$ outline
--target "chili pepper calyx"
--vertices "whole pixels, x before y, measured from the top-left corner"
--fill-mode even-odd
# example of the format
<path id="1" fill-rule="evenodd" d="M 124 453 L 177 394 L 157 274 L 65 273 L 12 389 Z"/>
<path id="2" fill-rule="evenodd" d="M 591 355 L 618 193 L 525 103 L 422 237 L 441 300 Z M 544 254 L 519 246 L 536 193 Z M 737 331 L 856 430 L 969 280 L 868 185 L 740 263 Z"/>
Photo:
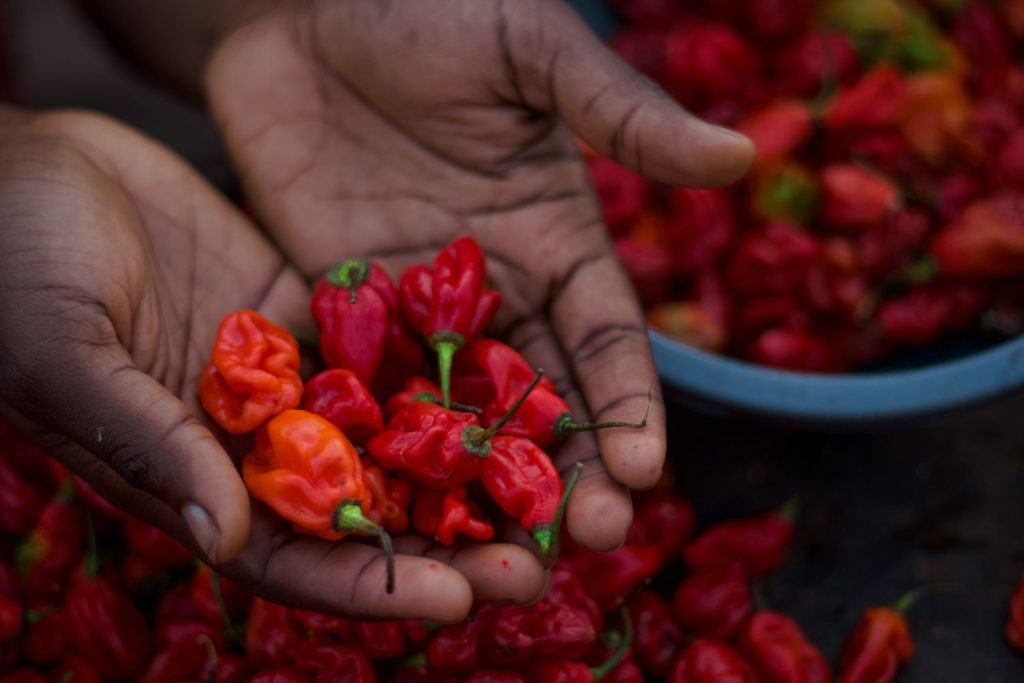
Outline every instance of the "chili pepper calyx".
<path id="1" fill-rule="evenodd" d="M 530 535 L 538 545 L 543 557 L 550 558 L 557 556 L 560 544 L 560 531 L 568 499 L 578 482 L 582 472 L 583 467 L 582 463 L 577 463 L 564 490 L 553 521 L 549 523 L 535 525 L 530 531 Z"/>
<path id="2" fill-rule="evenodd" d="M 204 634 L 196 637 L 196 642 L 201 643 L 207 652 L 207 662 L 205 668 L 206 673 L 201 683 L 214 683 L 218 670 L 219 665 L 217 651 L 211 639 Z"/>
<path id="3" fill-rule="evenodd" d="M 469 453 L 478 457 L 485 458 L 491 454 L 491 446 L 490 437 L 485 429 L 479 426 L 473 425 L 467 427 L 463 430 L 461 438 L 463 446 Z"/>
<path id="4" fill-rule="evenodd" d="M 350 290 L 350 302 L 354 304 L 357 300 L 356 290 L 369 277 L 370 267 L 369 262 L 361 259 L 348 259 L 339 263 L 335 267 L 328 271 L 325 277 L 329 282 L 337 287 Z"/>
<path id="5" fill-rule="evenodd" d="M 441 402 L 432 392 L 424 391 L 416 394 L 412 397 L 413 402 L 433 403 L 437 404 Z M 456 402 L 452 402 L 450 408 L 462 412 L 468 412 L 476 414 L 482 414 L 483 410 L 477 406 Z"/>
<path id="6" fill-rule="evenodd" d="M 571 414 L 567 412 L 561 414 L 556 420 L 553 427 L 553 431 L 556 437 L 560 439 L 564 438 L 575 432 L 589 431 L 610 428 L 642 429 L 646 427 L 651 403 L 651 396 L 649 391 L 647 408 L 641 421 L 634 423 L 619 421 L 611 421 L 594 423 L 584 422 L 576 422 Z"/>
<path id="7" fill-rule="evenodd" d="M 428 341 L 437 354 L 439 376 L 442 393 L 442 400 L 445 408 L 451 408 L 451 393 L 450 388 L 451 380 L 452 362 L 455 352 L 464 346 L 465 340 L 463 336 L 453 332 L 443 331 L 431 336 Z"/>
<path id="8" fill-rule="evenodd" d="M 346 533 L 352 532 L 368 536 L 376 536 L 386 559 L 387 565 L 387 578 L 386 593 L 394 593 L 395 576 L 394 555 L 391 538 L 387 531 L 382 527 L 366 518 L 359 503 L 352 501 L 342 501 L 335 509 L 332 515 L 332 525 L 335 531 Z"/>
<path id="9" fill-rule="evenodd" d="M 599 666 L 590 668 L 595 681 L 600 681 L 612 671 L 616 669 L 626 657 L 632 644 L 634 634 L 632 620 L 628 608 L 623 605 L 620 609 L 623 630 L 615 651 L 604 663 Z"/>
<path id="10" fill-rule="evenodd" d="M 909 610 L 922 598 L 924 594 L 928 592 L 929 588 L 927 585 L 908 592 L 899 598 L 893 605 L 893 610 L 902 615 L 906 615 Z"/>

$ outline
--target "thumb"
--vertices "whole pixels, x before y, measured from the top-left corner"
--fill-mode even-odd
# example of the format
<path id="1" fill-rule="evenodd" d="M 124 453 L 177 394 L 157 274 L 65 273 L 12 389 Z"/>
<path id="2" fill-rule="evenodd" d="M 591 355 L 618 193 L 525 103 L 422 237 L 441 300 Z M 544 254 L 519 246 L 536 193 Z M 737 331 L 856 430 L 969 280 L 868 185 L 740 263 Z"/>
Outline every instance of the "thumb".
<path id="1" fill-rule="evenodd" d="M 727 185 L 743 176 L 754 160 L 754 145 L 741 134 L 701 121 L 674 101 L 665 91 L 625 63 L 597 39 L 572 9 L 562 2 L 541 2 L 542 12 L 526 10 L 534 3 L 516 4 L 506 11 L 503 47 L 522 95 L 529 106 L 558 114 L 572 131 L 602 154 L 662 182 L 700 187 Z"/>
<path id="2" fill-rule="evenodd" d="M 48 350 L 46 357 L 61 359 L 27 372 L 28 391 L 13 397 L 12 405 L 35 423 L 56 434 L 57 454 L 103 493 L 109 492 L 127 508 L 182 539 L 187 527 L 197 547 L 211 563 L 223 564 L 235 558 L 248 541 L 250 530 L 249 496 L 232 461 L 213 434 L 193 416 L 187 407 L 158 381 L 135 366 L 128 354 L 119 344 L 96 346 L 71 343 L 68 348 Z M 147 495 L 123 495 L 128 485 Z M 110 482 L 109 469 L 123 481 Z M 161 510 L 157 499 L 171 509 Z"/>

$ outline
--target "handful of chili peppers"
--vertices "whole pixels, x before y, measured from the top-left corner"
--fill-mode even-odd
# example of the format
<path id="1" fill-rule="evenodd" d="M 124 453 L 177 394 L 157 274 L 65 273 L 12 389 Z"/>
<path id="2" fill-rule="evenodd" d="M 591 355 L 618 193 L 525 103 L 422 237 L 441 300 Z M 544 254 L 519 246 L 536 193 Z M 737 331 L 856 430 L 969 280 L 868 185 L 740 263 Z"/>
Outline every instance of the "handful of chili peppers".
<path id="1" fill-rule="evenodd" d="M 905 612 L 911 599 L 865 611 L 838 655 L 834 677 L 828 661 L 795 620 L 767 606 L 754 588 L 785 562 L 797 519 L 793 503 L 749 518 L 719 522 L 695 535 L 695 514 L 689 502 L 664 488 L 634 495 L 635 516 L 624 545 L 611 553 L 596 553 L 567 542 L 552 570 L 549 594 L 533 605 L 481 604 L 465 623 L 442 626 L 419 620 L 359 621 L 283 607 L 252 596 L 245 588 L 197 563 L 182 546 L 156 529 L 118 512 L 60 466 L 14 435 L 0 436 L 0 467 L 6 487 L 0 498 L 0 683 L 47 683 L 117 681 L 214 683 L 432 681 L 467 683 L 585 682 L 622 683 L 663 680 L 679 683 L 810 683 L 833 680 L 848 683 L 887 683 L 914 652 Z M 312 466 L 357 470 L 332 431 L 289 410 L 268 421 L 251 467 L 263 468 L 267 457 L 279 458 L 302 473 L 293 444 L 307 440 L 315 445 Z M 310 506 L 300 501 L 290 513 L 298 523 L 329 537 L 339 534 L 329 506 Z M 404 505 L 364 507 L 351 488 L 330 488 L 379 526 L 408 524 L 395 512 Z M 380 491 L 396 491 L 403 500 L 420 484 L 397 488 L 386 483 L 378 465 L 364 462 L 363 471 L 373 501 Z M 450 499 L 465 517 L 480 519 L 480 508 L 461 494 Z M 1018 643 L 1021 612 L 1015 607 L 1007 635 Z"/>
<path id="2" fill-rule="evenodd" d="M 698 190 L 662 187 L 587 150 L 589 168 L 614 243 L 647 308 L 650 327 L 688 344 L 773 367 L 812 372 L 842 372 L 874 364 L 903 349 L 927 345 L 947 334 L 990 342 L 1024 332 L 1024 105 L 1024 32 L 1019 1 L 807 0 L 727 0 L 704 2 L 611 0 L 622 20 L 611 47 L 701 118 L 745 132 L 758 147 L 753 169 L 741 183 L 726 189 Z"/>
<path id="3" fill-rule="evenodd" d="M 293 523 L 296 531 L 336 541 L 350 534 L 375 537 L 388 557 L 388 593 L 394 590 L 390 533 L 406 533 L 411 521 L 413 530 L 449 546 L 464 537 L 484 542 L 494 536 L 494 517 L 501 513 L 518 520 L 547 558 L 558 552 L 562 514 L 576 476 L 565 487 L 545 448 L 581 430 L 645 427 L 646 416 L 638 422 L 577 422 L 549 379 L 509 345 L 480 337 L 501 303 L 500 294 L 487 288 L 485 253 L 473 239 L 463 236 L 441 250 L 431 267 L 415 266 L 403 273 L 398 290 L 380 265 L 352 258 L 335 265 L 317 284 L 310 308 L 320 329 L 319 349 L 325 369 L 302 383 L 298 343 L 290 334 L 254 311 L 233 312 L 222 321 L 198 392 L 202 404 L 212 418 L 230 434 L 255 433 L 254 448 L 243 460 L 242 475 L 250 494 Z M 424 350 L 437 353 L 437 365 L 423 363 Z"/>

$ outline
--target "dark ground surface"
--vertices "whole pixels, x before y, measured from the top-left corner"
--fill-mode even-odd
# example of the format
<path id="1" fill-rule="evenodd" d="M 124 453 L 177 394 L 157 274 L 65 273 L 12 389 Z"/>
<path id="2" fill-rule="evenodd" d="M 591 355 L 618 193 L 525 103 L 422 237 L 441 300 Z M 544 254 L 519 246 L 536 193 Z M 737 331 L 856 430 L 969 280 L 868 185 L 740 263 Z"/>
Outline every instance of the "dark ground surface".
<path id="1" fill-rule="evenodd" d="M 782 570 L 764 585 L 768 603 L 794 616 L 832 661 L 862 608 L 894 601 L 908 590 L 931 585 L 935 589 L 915 606 L 910 617 L 919 650 L 913 662 L 900 676 L 897 683 L 999 683 L 1024 680 L 1024 656 L 1014 655 L 1001 636 L 1009 596 L 1024 567 L 1024 393 L 952 415 L 883 430 L 809 430 L 703 415 L 676 404 L 670 410 L 670 451 L 681 490 L 694 501 L 701 525 L 768 509 L 796 494 L 803 506 L 793 550 Z M 126 120 L 173 146 L 214 179 L 223 183 L 228 174 L 209 125 L 196 108 L 185 105 L 124 67 L 62 0 L 6 0 L 18 22 L 12 39 L 28 102 L 38 106 L 78 105 L 100 109 Z"/>

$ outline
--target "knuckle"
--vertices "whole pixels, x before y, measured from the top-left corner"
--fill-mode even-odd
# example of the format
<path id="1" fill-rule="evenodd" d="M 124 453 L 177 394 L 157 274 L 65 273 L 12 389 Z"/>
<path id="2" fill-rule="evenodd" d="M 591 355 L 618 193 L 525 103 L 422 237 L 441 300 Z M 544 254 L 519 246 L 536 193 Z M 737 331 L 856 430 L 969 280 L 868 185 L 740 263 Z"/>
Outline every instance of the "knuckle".
<path id="1" fill-rule="evenodd" d="M 586 335 L 574 349 L 572 355 L 574 363 L 578 366 L 589 364 L 599 361 L 620 352 L 625 353 L 631 351 L 636 344 L 638 337 L 645 339 L 646 330 L 643 326 L 635 324 L 607 324 L 599 326 Z"/>

